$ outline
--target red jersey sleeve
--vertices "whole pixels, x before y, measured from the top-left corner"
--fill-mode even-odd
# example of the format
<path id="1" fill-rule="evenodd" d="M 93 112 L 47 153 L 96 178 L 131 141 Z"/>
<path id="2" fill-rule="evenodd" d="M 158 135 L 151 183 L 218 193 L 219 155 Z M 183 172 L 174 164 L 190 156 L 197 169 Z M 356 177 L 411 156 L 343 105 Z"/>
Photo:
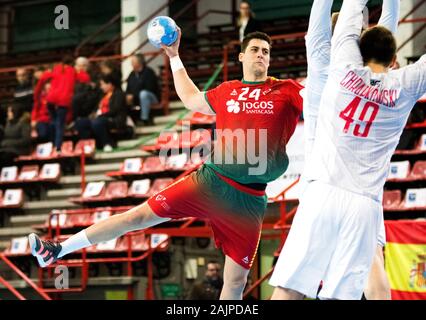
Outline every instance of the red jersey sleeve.
<path id="1" fill-rule="evenodd" d="M 211 90 L 209 90 L 205 92 L 205 98 L 208 104 L 212 110 L 213 112 L 217 113 L 220 111 L 221 107 L 221 99 L 224 95 L 224 91 L 227 87 L 227 83 L 222 83 L 215 88 Z"/>
<path id="2" fill-rule="evenodd" d="M 293 134 L 300 117 L 303 110 L 303 99 L 301 95 L 301 91 L 304 87 L 299 83 L 293 80 L 284 80 L 286 84 L 281 87 L 281 93 L 283 97 L 285 102 L 286 108 L 289 111 L 284 119 L 284 137 L 287 144 Z"/>
<path id="3" fill-rule="evenodd" d="M 305 87 L 298 82 L 293 80 L 288 80 L 288 86 L 285 87 L 285 94 L 291 107 L 294 108 L 299 115 L 302 113 L 303 109 L 303 99 L 301 94 L 301 90 Z"/>

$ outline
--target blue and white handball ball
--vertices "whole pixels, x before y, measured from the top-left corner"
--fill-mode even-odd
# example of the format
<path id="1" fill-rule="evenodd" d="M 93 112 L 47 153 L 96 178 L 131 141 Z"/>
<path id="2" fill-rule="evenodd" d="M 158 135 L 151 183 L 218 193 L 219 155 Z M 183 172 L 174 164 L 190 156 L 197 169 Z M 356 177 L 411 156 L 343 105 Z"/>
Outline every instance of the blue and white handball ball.
<path id="1" fill-rule="evenodd" d="M 167 16 L 159 16 L 151 20 L 148 26 L 147 33 L 148 38 L 151 44 L 157 48 L 161 48 L 161 44 L 162 45 L 170 46 L 177 40 L 178 34 L 177 26 L 174 20 Z"/>

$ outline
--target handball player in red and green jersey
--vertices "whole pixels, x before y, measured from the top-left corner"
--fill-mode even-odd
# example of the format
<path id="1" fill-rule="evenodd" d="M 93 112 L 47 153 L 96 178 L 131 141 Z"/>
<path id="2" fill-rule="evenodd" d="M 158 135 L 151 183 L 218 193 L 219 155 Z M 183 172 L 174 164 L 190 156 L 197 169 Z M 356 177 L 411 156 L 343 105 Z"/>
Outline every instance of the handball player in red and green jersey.
<path id="1" fill-rule="evenodd" d="M 243 80 L 225 82 L 214 89 L 204 92 L 200 91 L 189 77 L 179 57 L 179 46 L 181 33 L 179 28 L 179 36 L 177 41 L 169 47 L 163 46 L 164 51 L 170 58 L 176 92 L 186 107 L 193 111 L 216 115 L 216 137 L 213 150 L 207 162 L 196 171 L 172 184 L 149 199 L 144 203 L 122 214 L 113 216 L 84 230 L 62 243 L 45 243 L 35 236 L 30 237 L 32 251 L 42 266 L 52 262 L 66 254 L 85 247 L 120 236 L 128 232 L 147 228 L 169 220 L 187 217 L 196 217 L 208 220 L 212 228 L 216 245 L 225 253 L 224 283 L 220 299 L 241 299 L 249 271 L 255 257 L 261 234 L 262 223 L 267 203 L 265 192 L 266 184 L 282 175 L 288 167 L 288 158 L 286 152 L 286 145 L 293 133 L 302 111 L 301 85 L 292 80 L 280 80 L 267 76 L 270 60 L 271 41 L 268 35 L 260 32 L 251 33 L 244 38 L 239 59 L 243 67 Z M 51 254 L 46 255 L 45 250 L 50 250 Z"/>

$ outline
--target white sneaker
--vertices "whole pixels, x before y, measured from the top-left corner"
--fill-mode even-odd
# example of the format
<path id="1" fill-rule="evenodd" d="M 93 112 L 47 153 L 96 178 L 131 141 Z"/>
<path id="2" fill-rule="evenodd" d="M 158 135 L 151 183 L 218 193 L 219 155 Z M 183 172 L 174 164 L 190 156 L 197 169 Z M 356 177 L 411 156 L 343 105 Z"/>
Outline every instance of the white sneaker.
<path id="1" fill-rule="evenodd" d="M 110 145 L 105 145 L 103 149 L 103 152 L 112 152 L 113 150 L 112 146 Z"/>

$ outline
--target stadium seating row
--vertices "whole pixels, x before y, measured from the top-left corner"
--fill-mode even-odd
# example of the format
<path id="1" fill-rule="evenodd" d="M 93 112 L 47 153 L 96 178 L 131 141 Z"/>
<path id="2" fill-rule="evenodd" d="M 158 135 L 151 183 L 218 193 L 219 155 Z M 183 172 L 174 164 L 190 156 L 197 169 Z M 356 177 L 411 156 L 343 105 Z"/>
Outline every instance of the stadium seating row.
<path id="1" fill-rule="evenodd" d="M 55 182 L 59 181 L 61 174 L 61 169 L 59 163 L 45 163 L 40 170 L 39 165 L 24 165 L 21 169 L 18 175 L 18 166 L 4 167 L 1 169 L 0 180 L 0 186 L 3 185 L 42 182 Z"/>
<path id="2" fill-rule="evenodd" d="M 32 154 L 25 156 L 19 156 L 14 162 L 37 161 L 44 161 L 54 159 L 68 158 L 79 157 L 83 151 L 86 157 L 93 157 L 96 150 L 95 146 L 96 144 L 94 139 L 90 139 L 88 140 L 82 140 L 78 141 L 74 148 L 72 141 L 64 141 L 62 145 L 60 154 L 57 152 L 53 146 L 53 143 L 49 142 L 49 143 L 38 144 Z"/>
<path id="3" fill-rule="evenodd" d="M 127 181 L 117 181 L 111 182 L 107 185 L 104 181 L 88 183 L 81 197 L 71 198 L 69 200 L 74 203 L 82 204 L 86 204 L 100 202 L 107 202 L 120 199 L 127 199 L 132 198 L 141 199 L 147 198 L 163 189 L 175 180 L 171 178 L 160 178 L 153 181 L 152 184 L 150 179 L 137 180 L 133 181 L 129 189 Z"/>

